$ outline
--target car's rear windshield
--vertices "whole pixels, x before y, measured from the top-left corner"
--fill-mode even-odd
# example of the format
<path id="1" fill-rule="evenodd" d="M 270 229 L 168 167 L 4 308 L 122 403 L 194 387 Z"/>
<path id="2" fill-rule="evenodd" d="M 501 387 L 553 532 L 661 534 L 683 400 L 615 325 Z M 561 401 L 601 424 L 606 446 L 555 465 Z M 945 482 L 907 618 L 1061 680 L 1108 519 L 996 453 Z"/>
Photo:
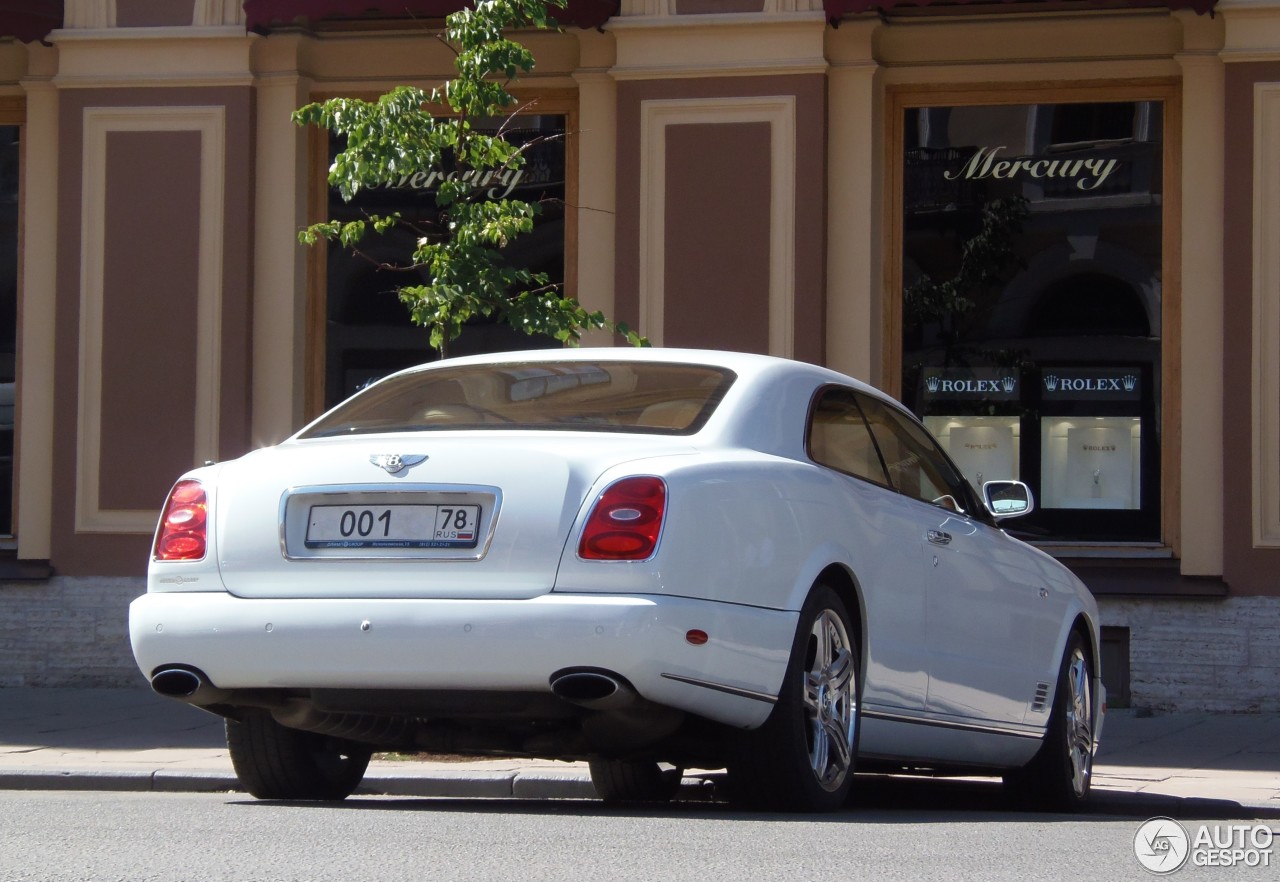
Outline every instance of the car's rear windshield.
<path id="1" fill-rule="evenodd" d="M 736 377 L 731 371 L 715 367 L 674 363 L 619 361 L 543 361 L 442 367 L 393 377 L 373 386 L 334 408 L 298 437 L 306 439 L 353 434 L 466 429 L 553 430 L 690 434 L 701 429 Z"/>

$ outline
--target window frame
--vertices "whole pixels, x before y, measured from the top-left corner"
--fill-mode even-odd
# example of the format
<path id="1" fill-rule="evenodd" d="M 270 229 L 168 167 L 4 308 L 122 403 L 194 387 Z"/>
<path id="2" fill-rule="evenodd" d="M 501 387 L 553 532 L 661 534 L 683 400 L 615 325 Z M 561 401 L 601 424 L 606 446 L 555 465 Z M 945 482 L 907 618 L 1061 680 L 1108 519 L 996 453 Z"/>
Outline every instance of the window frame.
<path id="1" fill-rule="evenodd" d="M 25 256 L 25 178 L 28 142 L 26 100 L 23 96 L 0 96 L 0 125 L 17 127 L 19 131 L 17 202 L 17 230 L 15 276 L 15 300 L 14 333 L 15 358 L 13 388 L 13 413 L 10 491 L 8 500 L 10 527 L 9 531 L 0 535 L 0 550 L 12 550 L 18 548 L 20 483 L 22 478 L 21 446 L 21 401 L 23 385 L 22 368 Z"/>
<path id="2" fill-rule="evenodd" d="M 1121 81 L 1051 82 L 1035 84 L 918 84 L 891 86 L 886 89 L 885 114 L 883 215 L 888 223 L 884 238 L 879 387 L 892 397 L 901 398 L 903 353 L 902 324 L 904 221 L 904 115 L 909 108 L 1154 101 L 1162 102 L 1163 123 L 1163 212 L 1161 239 L 1161 397 L 1157 404 L 1160 414 L 1159 535 L 1162 546 L 1175 558 L 1181 553 L 1181 436 L 1182 406 L 1181 360 L 1182 88 L 1180 79 L 1159 77 Z M 1092 541 L 1068 544 L 1074 554 L 1086 546 L 1123 555 L 1125 547 L 1149 547 L 1150 543 Z M 1052 540 L 1041 544 L 1051 549 L 1059 544 Z"/>
<path id="3" fill-rule="evenodd" d="M 566 295 L 576 299 L 578 286 L 578 252 L 579 158 L 578 138 L 571 136 L 581 129 L 577 91 L 569 89 L 536 89 L 516 88 L 510 90 L 517 101 L 516 107 L 527 115 L 563 116 L 565 120 L 565 191 L 564 290 Z M 325 412 L 326 352 L 326 326 L 328 302 L 328 242 L 322 241 L 306 248 L 306 286 L 303 405 L 305 423 Z M 330 131 L 312 125 L 307 131 L 308 175 L 308 225 L 323 222 L 328 218 L 329 185 L 327 180 Z M 341 96 L 375 102 L 383 92 L 315 92 L 307 99 L 313 103 Z"/>

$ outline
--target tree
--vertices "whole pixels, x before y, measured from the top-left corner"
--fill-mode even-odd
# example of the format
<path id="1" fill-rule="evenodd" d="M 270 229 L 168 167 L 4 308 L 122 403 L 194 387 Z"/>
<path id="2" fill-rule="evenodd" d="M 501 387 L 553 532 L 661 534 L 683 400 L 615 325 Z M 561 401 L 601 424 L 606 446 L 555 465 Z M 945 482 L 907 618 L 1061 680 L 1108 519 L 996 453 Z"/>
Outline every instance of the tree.
<path id="1" fill-rule="evenodd" d="M 648 343 L 628 327 L 584 308 L 542 273 L 509 265 L 501 251 L 516 237 L 531 231 L 542 205 L 515 199 L 486 199 L 484 195 L 495 175 L 509 174 L 524 167 L 528 150 L 538 142 L 517 143 L 508 138 L 509 126 L 520 109 L 507 87 L 535 67 L 532 52 L 507 35 L 518 28 L 559 29 L 548 8 L 563 8 L 566 0 L 474 0 L 473 5 L 447 16 L 445 31 L 438 37 L 454 52 L 456 77 L 430 91 L 401 85 L 371 102 L 353 98 L 336 98 L 303 106 L 292 115 L 297 125 L 318 125 L 347 138 L 329 170 L 328 181 L 347 202 L 364 188 L 392 185 L 416 173 L 435 174 L 439 222 L 428 229 L 410 225 L 398 214 L 369 214 L 347 222 L 332 220 L 312 225 L 298 235 L 309 246 L 326 239 L 356 251 L 367 233 L 383 234 L 396 227 L 410 229 L 417 243 L 405 263 L 386 268 L 421 271 L 429 281 L 396 288 L 413 321 L 430 329 L 430 344 L 443 355 L 469 319 L 490 316 L 530 335 L 547 335 L 574 346 L 588 329 L 609 329 L 637 346 Z M 495 133 L 479 130 L 476 124 L 496 118 L 505 120 Z"/>
<path id="2" fill-rule="evenodd" d="M 994 199 L 983 205 L 977 231 L 962 243 L 958 269 L 950 279 L 938 282 L 926 273 L 904 290 L 904 324 L 908 327 L 915 327 L 931 321 L 946 323 L 972 311 L 976 305 L 973 294 L 996 283 L 1009 268 L 1017 265 L 1016 239 L 1030 213 L 1026 198 L 1019 196 Z"/>

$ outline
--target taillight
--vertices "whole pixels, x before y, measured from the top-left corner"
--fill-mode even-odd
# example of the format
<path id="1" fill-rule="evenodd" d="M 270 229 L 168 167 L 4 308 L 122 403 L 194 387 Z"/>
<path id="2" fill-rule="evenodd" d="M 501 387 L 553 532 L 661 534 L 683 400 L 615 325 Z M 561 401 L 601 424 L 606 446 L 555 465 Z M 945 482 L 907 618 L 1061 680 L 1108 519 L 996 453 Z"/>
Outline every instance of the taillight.
<path id="1" fill-rule="evenodd" d="M 620 480 L 607 488 L 594 505 L 583 531 L 578 552 L 581 558 L 591 560 L 643 560 L 652 556 L 657 544 L 665 513 L 666 499 L 666 484 L 658 477 L 633 477 Z"/>
<path id="2" fill-rule="evenodd" d="M 158 561 L 200 560 L 205 557 L 207 546 L 207 496 L 201 483 L 193 480 L 179 481 L 169 495 L 158 530 L 154 550 L 154 558 Z"/>

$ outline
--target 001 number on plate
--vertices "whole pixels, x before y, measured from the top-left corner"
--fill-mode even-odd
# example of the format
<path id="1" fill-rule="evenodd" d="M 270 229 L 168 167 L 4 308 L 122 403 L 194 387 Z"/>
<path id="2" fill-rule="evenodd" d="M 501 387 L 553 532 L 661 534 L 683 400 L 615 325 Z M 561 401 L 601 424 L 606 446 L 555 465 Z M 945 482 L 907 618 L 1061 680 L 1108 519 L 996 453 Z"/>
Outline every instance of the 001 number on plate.
<path id="1" fill-rule="evenodd" d="M 477 542 L 480 505 L 444 505 L 394 504 L 375 506 L 347 505 L 316 505 L 311 507 L 305 544 L 307 548 L 474 548 Z"/>

